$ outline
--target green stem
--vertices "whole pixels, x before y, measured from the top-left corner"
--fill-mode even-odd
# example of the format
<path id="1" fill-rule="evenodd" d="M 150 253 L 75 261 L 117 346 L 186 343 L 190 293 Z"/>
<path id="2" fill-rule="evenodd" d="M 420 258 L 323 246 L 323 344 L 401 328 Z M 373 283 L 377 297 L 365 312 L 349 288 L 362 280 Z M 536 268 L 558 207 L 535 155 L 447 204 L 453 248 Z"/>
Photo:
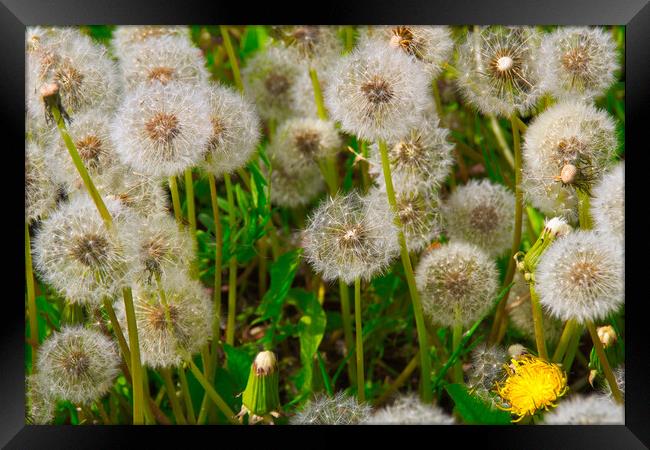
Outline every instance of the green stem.
<path id="1" fill-rule="evenodd" d="M 363 192 L 367 193 L 371 185 L 369 174 L 368 152 L 367 143 L 364 141 L 360 141 L 361 153 L 364 159 L 363 161 L 360 161 L 361 173 Z"/>
<path id="2" fill-rule="evenodd" d="M 138 425 L 144 422 L 143 417 L 144 387 L 143 383 L 138 334 L 133 300 L 131 287 L 123 288 L 123 293 L 128 331 L 130 351 L 131 355 L 131 367 L 133 391 L 133 424 Z"/>
<path id="3" fill-rule="evenodd" d="M 211 399 L 226 417 L 229 422 L 233 423 L 237 423 L 234 417 L 234 413 L 221 397 L 214 389 L 210 383 L 191 359 L 186 357 L 186 361 L 195 377 L 207 392 Z"/>
<path id="4" fill-rule="evenodd" d="M 234 345 L 235 326 L 237 287 L 237 261 L 234 253 L 235 247 L 235 228 L 236 222 L 233 189 L 230 175 L 226 172 L 224 179 L 226 187 L 228 207 L 229 207 L 230 245 L 229 275 L 228 296 L 228 314 L 226 334 L 226 343 L 230 345 Z"/>
<path id="5" fill-rule="evenodd" d="M 167 393 L 168 398 L 170 402 L 173 414 L 177 424 L 186 426 L 187 422 L 181 408 L 176 392 L 175 386 L 173 382 L 172 377 L 171 371 L 168 367 L 160 368 L 160 372 L 164 382 Z"/>
<path id="6" fill-rule="evenodd" d="M 179 192 L 177 182 L 175 176 L 170 176 L 168 179 L 170 191 L 172 199 L 174 214 L 179 230 L 183 229 L 182 213 L 181 209 Z"/>
<path id="7" fill-rule="evenodd" d="M 593 224 L 590 212 L 590 199 L 589 194 L 585 193 L 580 189 L 576 189 L 578 200 L 579 221 L 581 229 L 588 230 L 592 228 Z"/>
<path id="8" fill-rule="evenodd" d="M 220 322 L 221 300 L 222 274 L 222 258 L 223 236 L 219 210 L 218 203 L 218 196 L 216 186 L 216 181 L 214 175 L 208 174 L 211 198 L 211 203 L 215 228 L 215 237 L 216 241 L 215 250 L 215 265 L 214 286 L 213 297 L 215 316 L 213 322 L 213 337 L 211 353 L 213 354 L 212 363 L 211 367 L 215 367 L 217 344 L 220 338 Z"/>
<path id="9" fill-rule="evenodd" d="M 575 357 L 578 352 L 578 348 L 580 343 L 581 336 L 583 331 L 581 326 L 579 326 L 574 332 L 572 336 L 564 356 L 562 363 L 564 369 L 568 374 L 572 367 L 573 361 Z"/>
<path id="10" fill-rule="evenodd" d="M 566 323 L 552 358 L 553 363 L 559 363 L 563 358 L 567 348 L 577 330 L 578 325 L 576 321 L 570 318 Z"/>
<path id="11" fill-rule="evenodd" d="M 392 395 L 395 392 L 404 384 L 414 371 L 419 365 L 420 358 L 419 357 L 419 349 L 411 360 L 395 380 L 388 388 L 374 403 L 375 407 L 379 406 L 386 402 Z"/>
<path id="12" fill-rule="evenodd" d="M 428 340 L 424 317 L 416 285 L 413 271 L 399 215 L 395 214 L 395 222 L 398 227 L 399 231 L 398 235 L 401 253 L 401 257 L 409 289 L 415 317 L 420 351 L 420 359 L 422 384 L 423 388 L 422 393 L 422 401 L 429 404 L 432 400 L 431 379 L 431 363 L 428 344 Z M 397 211 L 395 192 L 393 186 L 390 165 L 387 148 L 386 144 L 384 140 L 379 140 L 379 146 L 388 200 L 393 212 Z"/>
<path id="13" fill-rule="evenodd" d="M 178 373 L 181 387 L 181 391 L 183 396 L 186 408 L 187 414 L 187 419 L 189 424 L 196 424 L 196 418 L 187 380 L 184 367 L 181 365 L 178 369 Z"/>
<path id="14" fill-rule="evenodd" d="M 343 324 L 345 344 L 346 344 L 346 353 L 349 355 L 353 347 L 353 339 L 352 324 L 348 286 L 341 280 L 339 280 L 339 288 L 341 304 L 341 312 Z M 348 374 L 350 382 L 356 378 L 356 363 L 350 358 L 348 361 Z"/>
<path id="15" fill-rule="evenodd" d="M 25 267 L 28 310 L 30 327 L 30 344 L 32 348 L 31 362 L 32 364 L 32 373 L 35 373 L 36 367 L 37 352 L 39 344 L 38 324 L 37 313 L 38 315 L 35 297 L 35 287 L 32 263 L 31 250 L 31 242 L 30 238 L 29 225 L 26 220 L 25 225 Z"/>
<path id="16" fill-rule="evenodd" d="M 330 195 L 335 195 L 338 189 L 338 178 L 337 176 L 334 158 L 330 156 L 325 159 L 320 165 L 321 171 L 325 179 Z M 314 93 L 314 98 L 317 109 L 317 114 L 320 120 L 326 121 L 328 118 L 327 112 L 325 108 L 323 96 L 317 72 L 314 68 L 310 68 L 309 73 Z"/>
<path id="17" fill-rule="evenodd" d="M 84 184 L 107 228 L 111 229 L 112 223 L 112 218 L 105 204 L 86 169 L 73 141 L 68 132 L 59 109 L 57 105 L 50 102 L 52 112 L 61 136 L 64 141 L 69 153 L 78 172 Z"/>
<path id="18" fill-rule="evenodd" d="M 539 297 L 534 287 L 534 283 L 530 283 L 530 294 L 532 309 L 532 314 L 536 344 L 539 357 L 547 360 L 549 359 L 544 336 L 543 323 L 543 315 Z"/>
<path id="19" fill-rule="evenodd" d="M 315 105 L 316 103 L 318 117 L 322 120 L 327 120 L 327 113 L 324 105 L 324 101 L 321 88 L 316 70 L 313 68 L 309 68 L 309 73 L 314 93 Z"/>
<path id="20" fill-rule="evenodd" d="M 587 321 L 586 326 L 592 339 L 593 345 L 595 349 L 603 370 L 603 372 L 609 384 L 613 396 L 616 401 L 621 404 L 624 404 L 623 398 L 608 360 L 594 324 L 592 321 Z"/>
<path id="21" fill-rule="evenodd" d="M 243 92 L 243 85 L 241 76 L 239 68 L 239 64 L 234 51 L 230 37 L 228 31 L 228 27 L 224 25 L 220 25 L 220 30 L 226 50 L 237 89 L 241 92 Z"/>
<path id="22" fill-rule="evenodd" d="M 351 26 L 346 26 L 345 29 L 345 47 L 344 49 L 346 53 L 350 52 L 353 48 L 354 44 L 354 28 Z"/>
<path id="23" fill-rule="evenodd" d="M 190 234 L 194 251 L 195 254 L 198 248 L 197 239 L 197 225 L 195 207 L 194 190 L 192 172 L 191 168 L 187 168 L 184 173 L 185 178 L 186 200 L 188 211 L 188 217 Z M 190 266 L 190 275 L 194 278 L 198 278 L 198 267 L 195 259 Z"/>
<path id="24" fill-rule="evenodd" d="M 461 311 L 458 307 L 455 311 L 455 320 L 452 332 L 452 348 L 456 349 L 459 347 L 462 339 L 463 332 L 462 319 L 462 315 Z M 462 366 L 462 362 L 459 357 L 453 367 L 453 378 L 455 383 L 463 383 L 464 380 Z"/>
<path id="25" fill-rule="evenodd" d="M 361 288 L 360 278 L 356 277 L 354 282 L 355 296 L 355 315 L 356 337 L 356 355 L 357 377 L 357 395 L 359 402 L 365 402 L 365 396 L 364 365 L 363 343 L 362 326 Z"/>
<path id="26" fill-rule="evenodd" d="M 107 296 L 104 300 L 104 306 L 107 313 L 118 342 L 124 361 L 129 371 L 131 371 L 131 354 L 124 335 L 110 300 Z"/>
<path id="27" fill-rule="evenodd" d="M 513 157 L 513 154 L 509 147 L 502 130 L 495 116 L 490 115 L 490 125 L 499 145 L 498 145 L 501 150 L 504 157 L 510 166 L 511 167 L 516 170 L 515 165 L 515 157 Z M 513 139 L 514 137 L 514 129 L 516 128 L 518 134 L 519 129 L 515 124 L 513 127 Z"/>

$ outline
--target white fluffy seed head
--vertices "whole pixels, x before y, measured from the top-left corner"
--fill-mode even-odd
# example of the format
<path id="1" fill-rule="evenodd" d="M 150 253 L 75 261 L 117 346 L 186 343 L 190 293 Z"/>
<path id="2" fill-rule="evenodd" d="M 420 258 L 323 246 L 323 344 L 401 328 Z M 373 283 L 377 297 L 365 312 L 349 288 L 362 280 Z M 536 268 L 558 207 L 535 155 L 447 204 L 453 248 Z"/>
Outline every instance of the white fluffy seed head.
<path id="1" fill-rule="evenodd" d="M 616 242 L 601 236 L 593 231 L 576 231 L 556 240 L 540 258 L 535 274 L 536 288 L 542 305 L 553 315 L 565 321 L 573 318 L 581 323 L 598 320 L 617 310 L 624 303 L 624 256 L 622 247 Z"/>
<path id="2" fill-rule="evenodd" d="M 454 44 L 449 27 L 443 26 L 393 25 L 395 26 L 376 26 L 363 29 L 359 38 L 359 46 L 363 46 L 370 40 L 379 40 L 385 45 L 401 51 L 423 63 L 430 77 L 435 78 L 442 70 L 442 64 L 450 58 Z"/>
<path id="3" fill-rule="evenodd" d="M 132 52 L 138 48 L 137 45 L 156 38 L 173 36 L 174 37 L 182 37 L 189 41 L 190 33 L 189 27 L 183 26 L 152 26 L 148 25 L 142 26 L 126 25 L 128 26 L 117 26 L 113 32 L 113 37 L 112 44 L 115 50 L 115 54 L 121 59 L 129 57 Z"/>
<path id="4" fill-rule="evenodd" d="M 528 128 L 524 138 L 522 153 L 523 161 L 522 184 L 527 200 L 547 215 L 562 215 L 572 222 L 577 219 L 577 188 L 589 193 L 594 184 L 611 165 L 617 149 L 618 143 L 614 121 L 606 112 L 588 104 L 578 101 L 565 101 L 551 107 L 535 118 Z M 575 169 L 575 175 L 569 179 L 564 178 L 563 170 L 571 166 Z"/>
<path id="5" fill-rule="evenodd" d="M 332 121 L 308 118 L 292 118 L 279 125 L 276 134 L 267 151 L 274 154 L 277 160 L 284 168 L 297 172 L 318 161 L 335 155 L 342 146 L 342 140 Z"/>
<path id="6" fill-rule="evenodd" d="M 471 368 L 469 374 L 469 385 L 474 389 L 490 391 L 494 388 L 494 384 L 503 374 L 503 366 L 509 359 L 506 350 L 502 347 L 497 345 L 491 346 L 484 344 L 480 344 L 471 352 Z"/>
<path id="7" fill-rule="evenodd" d="M 160 284 L 164 293 L 171 323 L 167 321 L 167 316 L 164 305 L 160 297 L 161 290 L 156 283 L 149 285 L 138 285 L 134 291 L 134 306 L 140 342 L 142 363 L 152 369 L 177 366 L 183 361 L 182 351 L 192 354 L 197 352 L 206 344 L 212 333 L 212 303 L 206 290 L 198 281 L 190 279 L 186 272 L 180 271 L 170 272 Z M 126 318 L 123 302 L 117 302 L 115 306 L 117 318 L 122 328 L 126 329 Z"/>
<path id="8" fill-rule="evenodd" d="M 421 296 L 424 311 L 433 322 L 446 326 L 453 326 L 458 320 L 465 326 L 470 325 L 489 310 L 497 293 L 498 281 L 498 270 L 495 263 L 490 259 L 486 253 L 474 245 L 463 242 L 451 242 L 431 251 L 421 259 L 416 270 L 416 283 Z"/>
<path id="9" fill-rule="evenodd" d="M 208 100 L 210 111 L 211 132 L 207 147 L 207 155 L 203 165 L 205 169 L 216 177 L 220 177 L 225 173 L 229 173 L 244 166 L 255 151 L 260 139 L 260 121 L 255 110 L 255 106 L 232 89 L 212 82 L 209 87 L 209 96 Z"/>
<path id="10" fill-rule="evenodd" d="M 600 233 L 606 238 L 609 236 L 619 240 L 619 242 L 624 246 L 625 230 L 625 166 L 624 162 L 619 162 L 613 169 L 604 175 L 600 181 L 596 184 L 593 190 L 593 197 L 591 201 L 591 212 L 594 222 L 595 230 Z"/>
<path id="11" fill-rule="evenodd" d="M 437 194 L 433 192 L 428 194 L 412 188 L 404 187 L 396 192 L 397 213 L 400 219 L 409 252 L 419 252 L 431 243 L 431 241 L 439 235 L 441 231 L 440 201 Z M 386 191 L 380 187 L 373 187 L 368 194 L 369 208 L 378 210 L 383 209 L 390 213 L 390 206 L 387 199 Z"/>
<path id="12" fill-rule="evenodd" d="M 51 398 L 86 404 L 102 397 L 111 387 L 115 378 L 119 372 L 119 356 L 114 342 L 100 332 L 78 326 L 68 326 L 54 333 L 44 342 L 39 351 L 37 371 L 43 379 L 43 387 Z"/>
<path id="13" fill-rule="evenodd" d="M 372 410 L 368 404 L 364 403 L 358 403 L 356 398 L 348 395 L 343 392 L 337 392 L 334 397 L 329 397 L 323 394 L 319 394 L 305 405 L 303 409 L 290 419 L 290 423 L 294 425 L 352 425 L 361 423 L 368 418 Z"/>
<path id="14" fill-rule="evenodd" d="M 258 53 L 248 60 L 242 71 L 245 93 L 255 104 L 261 118 L 266 120 L 273 119 L 279 122 L 294 114 L 292 102 L 289 93 L 299 74 L 305 69 L 297 64 L 292 51 L 284 47 L 276 46 L 270 46 L 265 50 Z"/>
<path id="15" fill-rule="evenodd" d="M 515 283 L 511 289 L 508 298 L 507 309 L 511 323 L 515 329 L 522 333 L 529 339 L 534 342 L 535 338 L 535 334 L 530 293 L 530 288 L 528 284 L 521 273 L 517 272 L 514 278 Z M 543 311 L 543 326 L 544 336 L 547 342 L 553 345 L 557 342 L 563 329 L 563 322 Z"/>
<path id="16" fill-rule="evenodd" d="M 588 396 L 577 396 L 563 401 L 554 409 L 550 412 L 545 414 L 542 424 L 547 425 L 623 425 L 625 414 L 623 405 L 619 405 L 612 400 L 606 397 L 597 395 L 590 395 Z"/>
<path id="17" fill-rule="evenodd" d="M 35 373 L 28 376 L 26 382 L 27 404 L 28 411 L 26 420 L 28 424 L 41 425 L 48 424 L 54 419 L 56 407 L 56 400 L 51 394 L 48 389 L 48 381 L 46 377 L 39 373 Z"/>
<path id="18" fill-rule="evenodd" d="M 123 169 L 118 157 L 116 148 L 110 136 L 110 123 L 105 112 L 92 110 L 78 114 L 73 122 L 68 125 L 68 131 L 85 167 L 94 183 L 99 184 L 109 182 L 115 177 L 117 172 Z M 85 189 L 83 182 L 71 158 L 65 143 L 60 137 L 58 130 L 52 130 L 51 145 L 46 148 L 46 160 L 55 180 L 64 186 L 68 192 L 79 189 Z"/>
<path id="19" fill-rule="evenodd" d="M 491 256 L 499 256 L 510 249 L 514 228 L 514 219 L 512 212 L 515 206 L 514 194 L 502 185 L 494 183 L 487 179 L 479 180 L 470 180 L 466 185 L 460 186 L 453 192 L 444 204 L 442 210 L 446 231 L 451 240 L 462 240 L 477 245 Z"/>
<path id="20" fill-rule="evenodd" d="M 124 168 L 115 178 L 103 185 L 97 186 L 101 193 L 107 197 L 118 201 L 124 207 L 143 217 L 164 213 L 168 212 L 168 196 L 163 186 L 164 183 L 160 177 L 150 176 L 134 172 L 128 168 Z"/>
<path id="21" fill-rule="evenodd" d="M 26 76 L 28 112 L 32 119 L 41 125 L 45 124 L 47 115 L 41 93 L 41 87 L 48 83 L 56 83 L 59 89 L 61 104 L 66 113 L 72 117 L 81 112 L 91 109 L 105 111 L 114 111 L 121 89 L 116 65 L 109 57 L 106 48 L 93 42 L 91 38 L 75 30 L 54 33 L 53 39 L 43 39 L 40 46 L 32 51 L 28 51 Z"/>
<path id="22" fill-rule="evenodd" d="M 113 297 L 128 281 L 128 267 L 132 262 L 124 245 L 123 232 L 125 224 L 134 219 L 133 214 L 124 208 L 116 200 L 104 199 L 108 210 L 113 218 L 113 229 L 108 231 L 93 202 L 87 194 L 72 197 L 69 202 L 62 205 L 43 222 L 34 239 L 33 250 L 35 267 L 44 281 L 61 293 L 72 303 L 99 305 L 105 297 Z"/>
<path id="23" fill-rule="evenodd" d="M 141 85 L 126 95 L 111 125 L 111 135 L 114 142 L 119 143 L 117 151 L 121 161 L 141 173 L 159 176 L 172 176 L 183 172 L 186 168 L 194 166 L 203 159 L 212 130 L 208 100 L 209 96 L 203 87 L 172 83 L 164 85 L 156 84 L 149 86 Z"/>
<path id="24" fill-rule="evenodd" d="M 624 398 L 625 398 L 625 365 L 617 367 L 613 370 L 614 376 L 616 383 Z M 611 400 L 615 400 L 614 399 L 609 383 L 605 380 L 605 381 L 602 385 L 601 392 Z"/>
<path id="25" fill-rule="evenodd" d="M 46 160 L 44 151 L 36 142 L 26 141 L 25 146 L 25 221 L 29 223 L 45 217 L 56 208 L 60 188 L 51 177 L 51 172 Z"/>
<path id="26" fill-rule="evenodd" d="M 369 425 L 451 425 L 455 423 L 455 420 L 441 408 L 435 405 L 424 404 L 413 394 L 399 395 L 392 405 L 387 406 L 377 411 L 362 423 Z"/>
<path id="27" fill-rule="evenodd" d="M 325 93 L 325 101 L 333 119 L 340 122 L 343 130 L 364 139 L 373 141 L 381 139 L 387 140 L 398 139 L 407 134 L 411 128 L 418 123 L 427 104 L 427 96 L 429 88 L 429 79 L 424 69 L 416 60 L 375 40 L 362 47 L 358 47 L 351 53 L 342 58 Z"/>
<path id="28" fill-rule="evenodd" d="M 264 165 L 265 172 L 269 178 L 272 187 L 271 192 L 271 202 L 276 205 L 283 207 L 292 208 L 307 205 L 325 190 L 325 184 L 318 165 L 314 163 L 303 166 L 299 171 L 291 167 L 287 167 L 280 163 L 275 153 L 269 152 L 268 155 L 272 168 L 269 176 L 269 169 Z M 267 150 L 273 150 L 270 146 Z"/>
<path id="29" fill-rule="evenodd" d="M 307 63 L 319 72 L 323 69 L 332 64 L 336 58 L 340 56 L 343 50 L 343 44 L 337 32 L 337 28 L 333 26 L 326 26 L 300 25 L 299 26 L 281 27 L 276 28 L 277 38 L 282 41 L 289 48 L 297 62 L 301 64 Z"/>
<path id="30" fill-rule="evenodd" d="M 308 226 L 304 231 L 303 244 L 306 257 L 316 272 L 321 273 L 325 281 L 340 279 L 349 284 L 357 278 L 368 280 L 382 272 L 396 255 L 399 249 L 397 237 L 397 229 L 394 223 L 392 214 L 388 208 L 372 208 L 367 198 L 362 197 L 354 190 L 351 193 L 330 198 L 322 202 L 310 218 Z"/>
<path id="31" fill-rule="evenodd" d="M 558 98 L 576 97 L 586 100 L 602 95 L 615 80 L 615 72 L 619 67 L 619 57 L 617 53 L 616 45 L 610 33 L 598 27 L 559 27 L 557 30 L 545 36 L 540 49 L 540 66 L 542 70 L 543 89 Z"/>
<path id="32" fill-rule="evenodd" d="M 142 84 L 146 85 L 176 83 L 185 83 L 195 85 L 206 82 L 209 76 L 204 64 L 204 60 L 201 50 L 193 45 L 188 36 L 176 35 L 163 35 L 158 37 L 152 37 L 133 44 L 128 52 L 122 56 L 120 68 L 127 89 L 132 89 Z"/>
<path id="33" fill-rule="evenodd" d="M 515 112 L 525 115 L 541 95 L 538 54 L 541 36 L 533 27 L 511 27 L 489 26 L 481 28 L 478 32 L 469 32 L 465 42 L 459 49 L 458 68 L 459 72 L 458 85 L 465 99 L 483 113 L 509 117 Z"/>
<path id="34" fill-rule="evenodd" d="M 288 90 L 291 102 L 291 109 L 296 117 L 301 117 L 318 118 L 318 113 L 312 81 L 310 74 L 308 70 L 301 70 Z M 328 66 L 318 70 L 317 74 L 321 92 L 325 92 L 331 83 L 333 70 L 335 66 L 333 63 Z"/>

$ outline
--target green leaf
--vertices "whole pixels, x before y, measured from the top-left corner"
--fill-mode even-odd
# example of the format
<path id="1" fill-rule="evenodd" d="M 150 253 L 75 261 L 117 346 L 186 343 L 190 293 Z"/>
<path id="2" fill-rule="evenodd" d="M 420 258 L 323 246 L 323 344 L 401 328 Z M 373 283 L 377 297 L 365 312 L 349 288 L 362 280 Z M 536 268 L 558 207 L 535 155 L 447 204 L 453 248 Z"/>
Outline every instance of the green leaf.
<path id="1" fill-rule="evenodd" d="M 291 297 L 297 300 L 299 308 L 302 310 L 303 314 L 299 321 L 298 328 L 298 336 L 300 343 L 300 358 L 302 366 L 297 381 L 297 386 L 303 393 L 311 391 L 313 378 L 314 358 L 324 334 L 326 326 L 326 315 L 315 294 L 301 289 L 293 289 L 290 293 Z"/>
<path id="2" fill-rule="evenodd" d="M 503 425 L 511 424 L 511 415 L 507 412 L 492 408 L 487 402 L 469 393 L 466 386 L 462 384 L 450 384 L 445 387 L 447 392 L 453 400 L 455 404 L 455 409 L 462 418 L 465 424 Z"/>
<path id="3" fill-rule="evenodd" d="M 235 384 L 236 392 L 241 392 L 245 389 L 251 365 L 253 361 L 253 356 L 241 348 L 236 348 L 230 345 L 224 343 L 223 346 L 226 357 L 227 371 L 231 376 Z"/>

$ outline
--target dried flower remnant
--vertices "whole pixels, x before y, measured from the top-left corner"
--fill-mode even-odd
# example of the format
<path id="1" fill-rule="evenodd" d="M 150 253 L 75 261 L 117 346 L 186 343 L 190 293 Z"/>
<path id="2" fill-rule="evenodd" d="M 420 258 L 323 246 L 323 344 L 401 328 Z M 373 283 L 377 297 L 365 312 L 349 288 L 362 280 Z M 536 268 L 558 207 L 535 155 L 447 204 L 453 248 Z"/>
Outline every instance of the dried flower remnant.
<path id="1" fill-rule="evenodd" d="M 625 167 L 624 162 L 619 162 L 616 166 L 606 173 L 603 176 L 597 183 L 592 191 L 593 197 L 591 201 L 591 212 L 594 221 L 595 229 L 600 234 L 606 239 L 610 236 L 619 240 L 622 246 L 624 245 L 625 231 Z"/>
<path id="2" fill-rule="evenodd" d="M 275 138 L 269 146 L 268 152 L 273 153 L 279 164 L 288 170 L 296 172 L 302 170 L 318 161 L 334 155 L 342 147 L 342 141 L 335 127 L 333 122 L 318 119 L 302 118 L 292 118 L 283 123 L 278 129 Z"/>
<path id="3" fill-rule="evenodd" d="M 624 407 L 605 397 L 594 395 L 587 396 L 578 396 L 565 400 L 553 411 L 545 415 L 543 425 L 607 425 L 624 424 Z"/>
<path id="4" fill-rule="evenodd" d="M 393 404 L 375 412 L 362 423 L 369 425 L 451 425 L 455 423 L 454 418 L 449 415 L 438 406 L 425 404 L 420 401 L 416 396 L 412 395 L 402 395 L 397 398 Z"/>
<path id="5" fill-rule="evenodd" d="M 526 114 L 541 95 L 538 55 L 541 35 L 532 27 L 507 27 L 489 26 L 469 33 L 465 42 L 458 50 L 459 54 L 458 68 L 459 72 L 458 85 L 465 99 L 483 113 L 509 117 L 515 113 Z"/>
<path id="6" fill-rule="evenodd" d="M 291 418 L 290 423 L 296 425 L 350 425 L 359 424 L 368 418 L 372 410 L 370 406 L 364 403 L 358 403 L 357 399 L 342 392 L 337 392 L 334 397 L 330 397 L 319 394 L 313 399 L 299 412 L 295 416 Z"/>

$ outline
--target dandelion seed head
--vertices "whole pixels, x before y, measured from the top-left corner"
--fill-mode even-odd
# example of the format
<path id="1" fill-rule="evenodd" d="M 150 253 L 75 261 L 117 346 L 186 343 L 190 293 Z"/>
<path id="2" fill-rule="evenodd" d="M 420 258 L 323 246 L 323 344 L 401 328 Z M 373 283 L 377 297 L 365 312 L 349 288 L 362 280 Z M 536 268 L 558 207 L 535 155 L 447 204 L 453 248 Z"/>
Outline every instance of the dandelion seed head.
<path id="1" fill-rule="evenodd" d="M 38 372 L 42 378 L 47 394 L 56 399 L 66 400 L 76 403 L 87 403 L 100 398 L 109 391 L 119 371 L 119 356 L 114 342 L 99 332 L 79 326 L 66 326 L 59 332 L 53 333 L 42 345 L 39 351 L 38 364 Z"/>
<path id="2" fill-rule="evenodd" d="M 507 27 L 487 26 L 478 31 L 469 33 L 465 42 L 459 49 L 458 69 L 459 73 L 458 84 L 461 92 L 467 101 L 483 113 L 509 117 L 514 113 L 525 114 L 534 104 L 541 95 L 538 55 L 541 35 L 531 27 Z"/>
<path id="3" fill-rule="evenodd" d="M 139 26 L 128 25 L 126 26 L 117 26 L 113 32 L 113 37 L 112 44 L 118 57 L 123 60 L 129 57 L 131 53 L 139 51 L 142 48 L 137 46 L 153 39 L 158 39 L 164 37 L 181 37 L 188 41 L 190 38 L 190 32 L 189 27 L 181 26 L 149 26 L 151 25 Z"/>
<path id="4" fill-rule="evenodd" d="M 303 245 L 305 249 L 305 256 L 316 272 L 321 273 L 325 281 L 333 280 L 338 278 L 349 284 L 357 278 L 368 280 L 385 269 L 398 252 L 397 229 L 388 208 L 374 209 L 366 199 L 354 191 L 346 195 L 340 195 L 323 201 L 310 218 L 304 233 Z"/>
<path id="5" fill-rule="evenodd" d="M 212 133 L 207 92 L 200 87 L 174 83 L 163 85 L 139 86 L 126 95 L 111 125 L 111 136 L 114 142 L 121 143 L 117 147 L 118 155 L 123 163 L 129 165 L 135 171 L 145 174 L 159 176 L 168 176 L 177 175 L 187 168 L 195 165 L 203 159 L 208 141 Z"/>
<path id="6" fill-rule="evenodd" d="M 329 397 L 323 394 L 319 394 L 305 405 L 303 409 L 290 419 L 290 423 L 296 425 L 352 425 L 361 423 L 368 418 L 372 410 L 368 404 L 364 403 L 358 403 L 357 399 L 342 392 L 337 392 L 334 397 Z"/>
<path id="7" fill-rule="evenodd" d="M 334 62 L 335 58 L 341 55 L 343 48 L 343 44 L 337 33 L 337 28 L 333 26 L 326 26 L 300 25 L 299 26 L 279 27 L 279 38 L 292 52 L 294 57 L 299 64 L 303 64 L 307 61 L 310 66 L 316 68 L 319 72 Z"/>
<path id="8" fill-rule="evenodd" d="M 37 143 L 33 142 L 27 141 L 25 145 L 25 219 L 27 224 L 45 217 L 56 208 L 59 191 L 59 187 L 51 177 L 50 167 L 47 164 L 44 150 Z"/>
<path id="9" fill-rule="evenodd" d="M 318 118 L 318 113 L 312 80 L 309 71 L 302 69 L 298 74 L 289 89 L 289 95 L 291 103 L 291 109 L 294 113 L 294 117 Z M 317 74 L 320 87 L 322 94 L 326 91 L 331 82 L 333 69 L 333 64 L 318 70 Z"/>
<path id="10" fill-rule="evenodd" d="M 488 311 L 497 292 L 498 282 L 498 271 L 496 265 L 485 252 L 472 244 L 459 241 L 448 243 L 428 253 L 421 258 L 415 274 L 417 286 L 421 297 L 424 311 L 432 321 L 445 326 L 451 326 L 456 323 L 457 317 L 465 327 L 472 323 Z"/>
<path id="11" fill-rule="evenodd" d="M 502 185 L 494 183 L 485 178 L 481 180 L 470 180 L 467 184 L 460 186 L 452 193 L 444 204 L 442 210 L 446 231 L 451 240 L 458 239 L 477 245 L 491 256 L 499 256 L 510 249 L 514 228 L 514 219 L 512 215 L 515 205 L 514 194 Z"/>
<path id="12" fill-rule="evenodd" d="M 562 402 L 551 412 L 545 415 L 543 425 L 585 425 L 624 424 L 624 407 L 605 397 L 596 395 L 591 395 L 587 396 L 575 396 Z"/>
<path id="13" fill-rule="evenodd" d="M 553 315 L 564 321 L 574 319 L 581 323 L 598 320 L 617 310 L 624 302 L 624 256 L 622 248 L 616 243 L 591 231 L 576 231 L 556 240 L 542 255 L 535 272 L 536 287 L 542 305 Z"/>
<path id="14" fill-rule="evenodd" d="M 51 394 L 48 389 L 48 381 L 41 373 L 36 373 L 28 376 L 26 381 L 27 403 L 28 408 L 27 421 L 28 424 L 42 425 L 50 423 L 54 419 L 56 407 L 56 400 Z"/>
<path id="15" fill-rule="evenodd" d="M 479 344 L 471 353 L 471 367 L 469 377 L 469 385 L 474 389 L 489 391 L 493 388 L 495 381 L 503 375 L 503 366 L 508 360 L 508 355 L 506 351 L 503 347 L 496 345 Z"/>
<path id="16" fill-rule="evenodd" d="M 429 82 L 426 72 L 415 60 L 406 55 L 376 41 L 372 41 L 342 58 L 325 93 L 325 100 L 333 119 L 340 122 L 343 130 L 366 140 L 385 140 L 398 139 L 407 134 L 411 128 L 419 122 L 422 112 L 426 107 Z"/>
<path id="17" fill-rule="evenodd" d="M 413 394 L 399 395 L 392 405 L 387 406 L 375 412 L 364 421 L 363 424 L 370 425 L 451 425 L 455 423 L 455 420 L 441 408 L 435 405 L 424 404 Z"/>
<path id="18" fill-rule="evenodd" d="M 325 190 L 325 184 L 319 168 L 316 163 L 307 164 L 298 170 L 290 166 L 288 167 L 281 163 L 273 151 L 272 147 L 268 147 L 269 152 L 268 156 L 273 169 L 269 174 L 269 169 L 265 166 L 265 172 L 269 178 L 272 187 L 270 200 L 273 204 L 284 207 L 291 208 L 307 205 Z"/>
<path id="19" fill-rule="evenodd" d="M 619 240 L 619 242 L 624 246 L 625 224 L 625 169 L 624 162 L 620 162 L 601 178 L 595 185 L 593 191 L 593 197 L 591 200 L 591 212 L 594 222 L 595 230 L 605 237 L 611 236 Z"/>
<path id="20" fill-rule="evenodd" d="M 611 34 L 598 27 L 561 27 L 544 37 L 540 50 L 540 65 L 542 69 L 543 89 L 558 98 L 579 98 L 587 101 L 603 94 L 615 80 L 615 72 L 619 67 L 616 46 Z"/>

